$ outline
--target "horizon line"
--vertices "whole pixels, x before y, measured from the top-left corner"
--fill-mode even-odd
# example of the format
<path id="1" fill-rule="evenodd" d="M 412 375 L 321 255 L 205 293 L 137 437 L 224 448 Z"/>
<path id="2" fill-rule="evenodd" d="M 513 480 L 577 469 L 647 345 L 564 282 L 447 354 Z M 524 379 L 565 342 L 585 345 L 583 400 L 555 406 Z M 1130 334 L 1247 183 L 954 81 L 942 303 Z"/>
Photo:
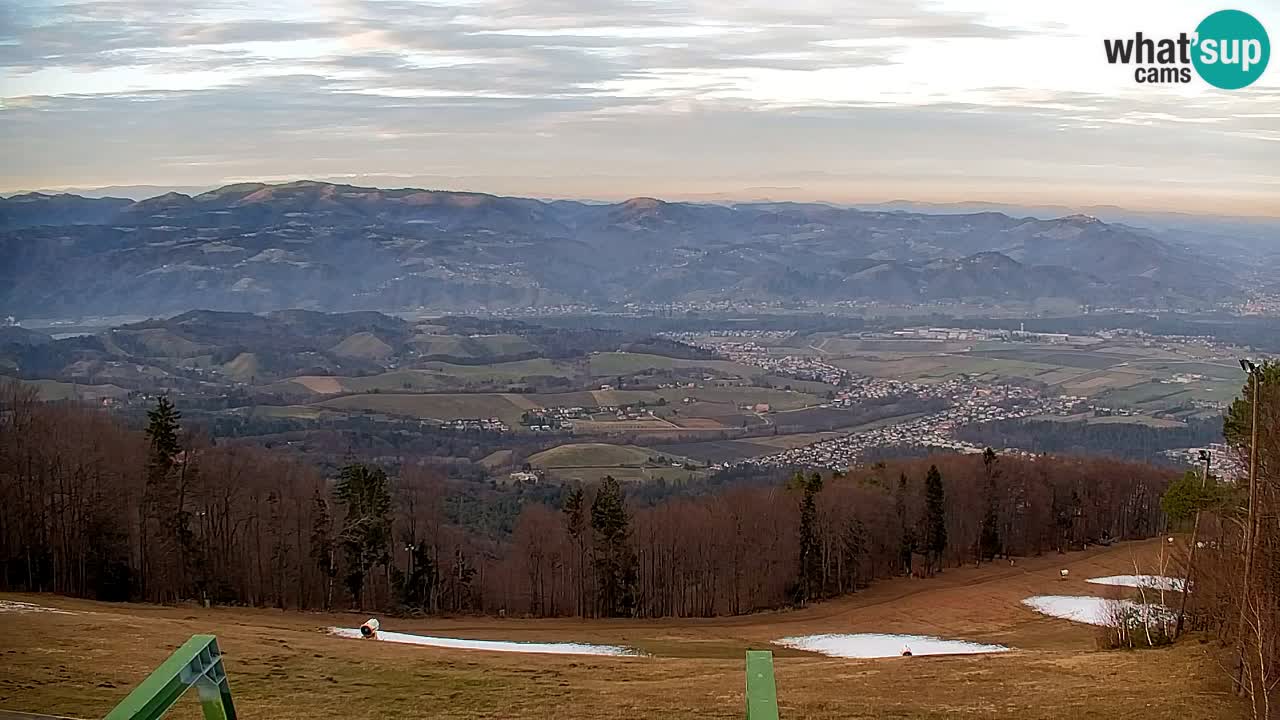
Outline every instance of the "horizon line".
<path id="1" fill-rule="evenodd" d="M 1226 213 L 1095 202 L 1085 204 L 1047 201 L 1031 202 L 978 199 L 948 200 L 912 199 L 903 195 L 884 199 L 834 200 L 813 196 L 804 199 L 767 197 L 768 190 L 803 193 L 803 188 L 794 186 L 766 186 L 719 192 L 686 192 L 667 195 L 607 193 L 596 197 L 571 194 L 505 193 L 454 187 L 425 187 L 417 185 L 358 184 L 358 177 L 330 178 L 301 177 L 293 179 L 273 178 L 266 180 L 236 179 L 215 184 L 114 183 L 105 185 L 67 185 L 32 189 L 8 188 L 0 190 L 0 199 L 36 194 L 53 196 L 68 195 L 93 199 L 110 198 L 138 202 L 173 193 L 193 197 L 237 185 L 259 185 L 271 187 L 308 183 L 387 191 L 398 190 L 486 195 L 494 197 L 544 201 L 572 201 L 588 203 L 617 204 L 637 199 L 654 199 L 662 202 L 716 205 L 780 203 L 811 204 L 857 209 L 861 206 L 871 207 L 907 204 L 947 208 L 970 206 L 990 206 L 1023 210 L 1065 210 L 1069 214 L 1086 214 L 1090 210 L 1113 210 L 1144 214 L 1255 220 L 1280 220 L 1280 214 L 1267 214 L 1263 211 Z M 110 189 L 154 189 L 156 193 L 140 197 L 109 194 Z"/>

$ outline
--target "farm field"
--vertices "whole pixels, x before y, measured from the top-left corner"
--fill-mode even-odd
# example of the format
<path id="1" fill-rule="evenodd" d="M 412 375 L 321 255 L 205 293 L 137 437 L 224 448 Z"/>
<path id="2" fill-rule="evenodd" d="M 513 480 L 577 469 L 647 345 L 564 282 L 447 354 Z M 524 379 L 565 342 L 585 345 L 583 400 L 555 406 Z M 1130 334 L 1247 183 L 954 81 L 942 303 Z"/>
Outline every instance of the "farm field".
<path id="1" fill-rule="evenodd" d="M 627 353 L 605 352 L 592 355 L 589 362 L 591 375 L 597 377 L 606 377 L 632 374 L 654 369 L 660 370 L 702 368 L 724 375 L 746 378 L 761 374 L 761 369 L 724 360 L 698 360 L 680 359 L 641 353 Z"/>
<path id="2" fill-rule="evenodd" d="M 606 466 L 586 466 L 550 469 L 549 473 L 560 482 L 587 485 L 599 482 L 606 476 L 610 476 L 624 484 L 647 484 L 661 479 L 669 483 L 678 484 L 699 480 L 707 476 L 704 470 L 687 470 L 680 467 L 660 466 L 649 466 L 641 467 L 608 465 Z"/>
<path id="3" fill-rule="evenodd" d="M 440 356 L 454 358 L 480 358 L 518 355 L 535 351 L 536 347 L 526 339 L 517 335 L 504 334 L 471 336 L 442 334 L 419 334 L 410 339 L 409 343 L 423 356 Z"/>
<path id="4" fill-rule="evenodd" d="M 537 453 L 526 459 L 533 466 L 551 469 L 558 468 L 620 466 L 641 466 L 649 463 L 650 459 L 664 454 L 671 462 L 683 462 L 684 458 L 658 452 L 653 449 L 628 445 L 618 445 L 603 443 L 570 443 Z"/>
<path id="5" fill-rule="evenodd" d="M 15 381 L 22 386 L 34 389 L 38 394 L 39 399 L 43 401 L 56 401 L 77 399 L 91 402 L 100 401 L 105 398 L 121 398 L 128 395 L 128 390 L 112 384 L 104 384 L 94 385 L 62 382 L 50 380 L 23 380 L 0 376 L 0 382 Z"/>
<path id="6" fill-rule="evenodd" d="M 576 371 L 572 364 L 538 358 L 538 359 L 483 365 L 461 365 L 439 362 L 424 363 L 422 368 L 397 370 L 366 376 L 299 376 L 277 383 L 273 386 L 297 392 L 300 385 L 307 392 L 320 395 L 330 395 L 346 393 L 395 392 L 436 392 L 461 389 L 470 384 L 475 385 L 514 383 L 529 377 L 551 377 L 570 378 L 575 376 Z"/>
<path id="7" fill-rule="evenodd" d="M 518 425 L 525 408 L 515 402 L 506 394 L 468 393 L 408 394 L 378 393 L 345 396 L 321 402 L 316 407 L 348 411 L 370 411 L 415 418 L 445 421 L 457 419 L 497 417 L 513 427 Z"/>
<path id="8" fill-rule="evenodd" d="M 1066 593 L 1107 597 L 1126 590 L 1088 584 L 1085 578 L 1132 572 L 1132 561 L 1154 552 L 1152 542 L 970 568 L 949 570 L 933 580 L 886 580 L 857 595 L 799 610 L 717 619 L 620 620 L 456 618 L 408 619 L 382 618 L 384 630 L 472 639 L 600 643 L 632 647 L 645 654 L 634 657 L 543 655 L 422 647 L 338 638 L 324 632 L 330 626 L 355 627 L 369 615 L 283 612 L 269 609 L 175 607 L 87 602 L 46 595 L 2 595 L 0 600 L 33 603 L 63 612 L 1 613 L 5 670 L 0 676 L 0 708 L 99 718 L 192 633 L 218 635 L 238 712 L 242 717 L 290 720 L 319 717 L 410 719 L 541 718 L 580 720 L 610 717 L 741 718 L 743 713 L 743 654 L 746 649 L 774 649 L 780 711 L 783 718 L 932 720 L 940 718 L 1047 720 L 1140 717 L 1149 720 L 1223 720 L 1244 716 L 1209 645 L 1190 639 L 1171 648 L 1133 652 L 1096 650 L 1093 628 L 1036 614 L 1020 602 L 1029 595 Z M 836 659 L 770 645 L 781 637 L 830 632 L 901 632 L 1000 644 L 1013 649 L 1005 653 L 863 660 Z M 186 697 L 176 718 L 198 717 L 195 701 Z M 1070 582 L 1059 581 L 1059 568 L 1070 569 Z"/>
<path id="9" fill-rule="evenodd" d="M 649 390 L 601 390 L 560 393 L 487 393 L 367 391 L 319 400 L 306 407 L 345 412 L 374 412 L 420 419 L 445 421 L 458 419 L 498 417 L 517 431 L 523 413 L 536 408 L 567 407 L 614 407 L 644 403 L 657 413 L 658 417 L 616 421 L 599 417 L 574 421 L 575 434 L 646 431 L 657 432 L 713 430 L 767 424 L 759 415 L 740 406 L 770 405 L 770 411 L 789 410 L 804 411 L 821 403 L 820 397 L 801 392 L 746 386 L 709 386 L 700 388 Z M 294 379 L 292 383 L 310 383 L 319 391 L 336 392 L 335 384 L 363 386 L 364 381 L 382 382 L 378 378 L 394 378 L 394 382 L 423 379 L 425 371 L 411 370 L 364 378 L 337 378 L 322 376 Z M 685 397 L 696 398 L 697 402 L 683 403 Z"/>
<path id="10" fill-rule="evenodd" d="M 864 340 L 848 338 L 828 338 L 814 347 L 829 362 L 855 373 L 881 378 L 931 384 L 967 375 L 991 382 L 1010 381 L 1031 381 L 1043 383 L 1059 393 L 1090 397 L 1107 406 L 1136 408 L 1152 412 L 1168 410 L 1192 401 L 1214 403 L 1229 402 L 1244 380 L 1241 370 L 1232 363 L 1211 359 L 1194 347 L 1173 350 L 1114 342 L 1062 345 L 1041 345 L 999 342 L 972 342 L 966 348 L 938 341 L 876 341 L 877 347 Z"/>
<path id="11" fill-rule="evenodd" d="M 653 451 L 661 451 L 667 454 L 684 455 L 702 462 L 709 463 L 729 462 L 767 455 L 783 450 L 806 445 L 825 439 L 845 434 L 840 432 L 817 432 L 747 438 L 736 440 L 724 440 L 663 444 L 652 447 Z"/>

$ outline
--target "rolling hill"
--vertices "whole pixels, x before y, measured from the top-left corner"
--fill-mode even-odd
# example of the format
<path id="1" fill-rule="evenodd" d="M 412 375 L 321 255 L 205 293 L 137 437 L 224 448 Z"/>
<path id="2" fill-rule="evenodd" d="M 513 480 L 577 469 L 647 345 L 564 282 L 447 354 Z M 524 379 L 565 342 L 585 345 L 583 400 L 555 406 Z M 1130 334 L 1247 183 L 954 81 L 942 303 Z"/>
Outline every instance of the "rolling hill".
<path id="1" fill-rule="evenodd" d="M 690 204 L 641 197 L 615 204 L 542 201 L 482 194 L 410 189 L 389 190 L 314 182 L 237 184 L 193 196 L 174 192 L 140 201 L 31 194 L 0 199 L 0 255 L 10 259 L 0 270 L 0 312 L 44 316 L 182 312 L 196 307 L 257 313 L 291 307 L 344 311 L 431 306 L 445 309 L 575 304 L 663 303 L 706 300 L 803 302 L 880 301 L 899 303 L 951 301 L 1026 303 L 1049 297 L 1084 304 L 1200 308 L 1240 296 L 1238 267 L 1220 262 L 1199 246 L 1164 242 L 1152 232 L 1078 215 L 1053 219 L 1021 218 L 995 212 L 935 214 L 855 209 L 805 203 Z"/>

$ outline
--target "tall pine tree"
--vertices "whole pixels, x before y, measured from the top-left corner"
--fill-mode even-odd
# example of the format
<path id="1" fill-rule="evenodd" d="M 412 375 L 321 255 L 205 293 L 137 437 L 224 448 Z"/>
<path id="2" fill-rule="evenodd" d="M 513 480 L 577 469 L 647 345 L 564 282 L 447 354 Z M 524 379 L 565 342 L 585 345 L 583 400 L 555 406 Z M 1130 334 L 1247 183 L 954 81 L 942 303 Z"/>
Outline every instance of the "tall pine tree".
<path id="1" fill-rule="evenodd" d="M 335 487 L 335 497 L 347 510 L 339 536 L 339 540 L 347 560 L 346 582 L 356 608 L 362 607 L 367 575 L 374 566 L 381 565 L 385 567 L 390 560 L 391 520 L 390 516 L 391 500 L 389 485 L 385 472 L 381 468 L 356 463 L 346 466 L 341 471 Z"/>
<path id="2" fill-rule="evenodd" d="M 1000 474 L 997 455 L 991 448 L 987 448 L 983 454 L 985 480 L 983 492 L 984 512 L 980 527 L 978 555 L 979 560 L 990 560 L 1002 553 L 1002 544 L 1000 536 L 999 515 L 998 479 Z"/>
<path id="3" fill-rule="evenodd" d="M 913 556 L 917 549 L 917 536 L 913 519 L 909 517 L 907 507 L 908 479 L 906 473 L 901 473 L 895 495 L 895 510 L 899 527 L 899 555 L 900 567 L 903 572 L 910 575 L 912 571 Z"/>
<path id="4" fill-rule="evenodd" d="M 178 591 L 175 586 L 180 571 L 178 567 L 183 519 L 174 475 L 181 449 L 179 438 L 181 416 L 167 396 L 160 396 L 155 407 L 147 413 L 148 425 L 145 432 L 149 442 L 144 489 L 140 510 L 141 593 L 145 598 L 150 593 L 159 599 L 176 600 Z"/>
<path id="5" fill-rule="evenodd" d="M 575 547 L 576 553 L 576 566 L 575 570 L 576 596 L 575 602 L 576 614 L 580 616 L 585 615 L 586 611 L 585 588 L 585 531 L 584 494 L 581 486 L 570 491 L 565 500 L 563 511 L 565 516 L 566 530 Z"/>
<path id="6" fill-rule="evenodd" d="M 935 465 L 931 465 L 925 478 L 925 549 L 929 557 L 929 572 L 940 571 L 942 556 L 947 547 L 947 536 L 945 506 L 945 492 L 940 473 Z"/>
<path id="7" fill-rule="evenodd" d="M 595 535 L 593 548 L 598 586 L 598 604 L 601 615 L 613 617 L 625 617 L 631 614 L 635 603 L 636 567 L 629 541 L 629 518 L 626 511 L 624 493 L 618 481 L 607 474 L 602 481 L 591 507 L 591 526 Z"/>
<path id="8" fill-rule="evenodd" d="M 822 571 L 816 505 L 816 495 L 822 490 L 823 482 L 821 475 L 816 472 L 807 477 L 798 471 L 791 484 L 801 491 L 798 576 L 796 598 L 798 604 L 803 605 L 813 598 L 821 594 Z"/>

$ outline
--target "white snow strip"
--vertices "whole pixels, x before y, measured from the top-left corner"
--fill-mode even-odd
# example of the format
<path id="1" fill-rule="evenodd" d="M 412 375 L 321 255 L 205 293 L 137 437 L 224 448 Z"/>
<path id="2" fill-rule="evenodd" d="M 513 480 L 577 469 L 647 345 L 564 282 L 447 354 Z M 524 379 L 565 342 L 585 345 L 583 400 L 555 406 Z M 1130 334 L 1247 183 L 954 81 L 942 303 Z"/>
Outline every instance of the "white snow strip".
<path id="1" fill-rule="evenodd" d="M 1165 576 L 1153 575 L 1119 575 L 1087 579 L 1088 583 L 1113 586 L 1119 586 L 1181 592 L 1184 583 L 1182 579 Z"/>
<path id="2" fill-rule="evenodd" d="M 1159 604 L 1142 605 L 1133 601 L 1085 596 L 1033 596 L 1021 602 L 1036 611 L 1049 616 L 1097 626 L 1109 626 L 1114 624 L 1118 609 L 1122 609 L 1125 614 L 1138 621 L 1145 615 L 1149 617 L 1151 622 L 1167 620 L 1172 611 Z"/>
<path id="3" fill-rule="evenodd" d="M 67 614 L 74 614 L 73 612 L 59 609 L 36 605 L 31 603 L 19 601 L 0 600 L 0 613 L 44 613 Z"/>
<path id="4" fill-rule="evenodd" d="M 618 646 L 577 643 L 554 643 L 472 640 L 467 639 L 416 635 L 383 631 L 378 631 L 376 640 L 390 642 L 449 648 L 506 652 L 582 655 L 631 656 L 640 654 L 634 649 Z M 360 629 L 331 627 L 329 633 L 344 638 L 362 639 Z"/>
<path id="5" fill-rule="evenodd" d="M 1009 647 L 956 640 L 949 640 L 928 636 L 872 633 L 852 634 L 826 634 L 788 637 L 773 641 L 780 646 L 809 651 L 834 657 L 849 658 L 877 658 L 900 657 L 905 649 L 909 649 L 912 656 L 959 654 L 973 654 L 1007 652 Z"/>

